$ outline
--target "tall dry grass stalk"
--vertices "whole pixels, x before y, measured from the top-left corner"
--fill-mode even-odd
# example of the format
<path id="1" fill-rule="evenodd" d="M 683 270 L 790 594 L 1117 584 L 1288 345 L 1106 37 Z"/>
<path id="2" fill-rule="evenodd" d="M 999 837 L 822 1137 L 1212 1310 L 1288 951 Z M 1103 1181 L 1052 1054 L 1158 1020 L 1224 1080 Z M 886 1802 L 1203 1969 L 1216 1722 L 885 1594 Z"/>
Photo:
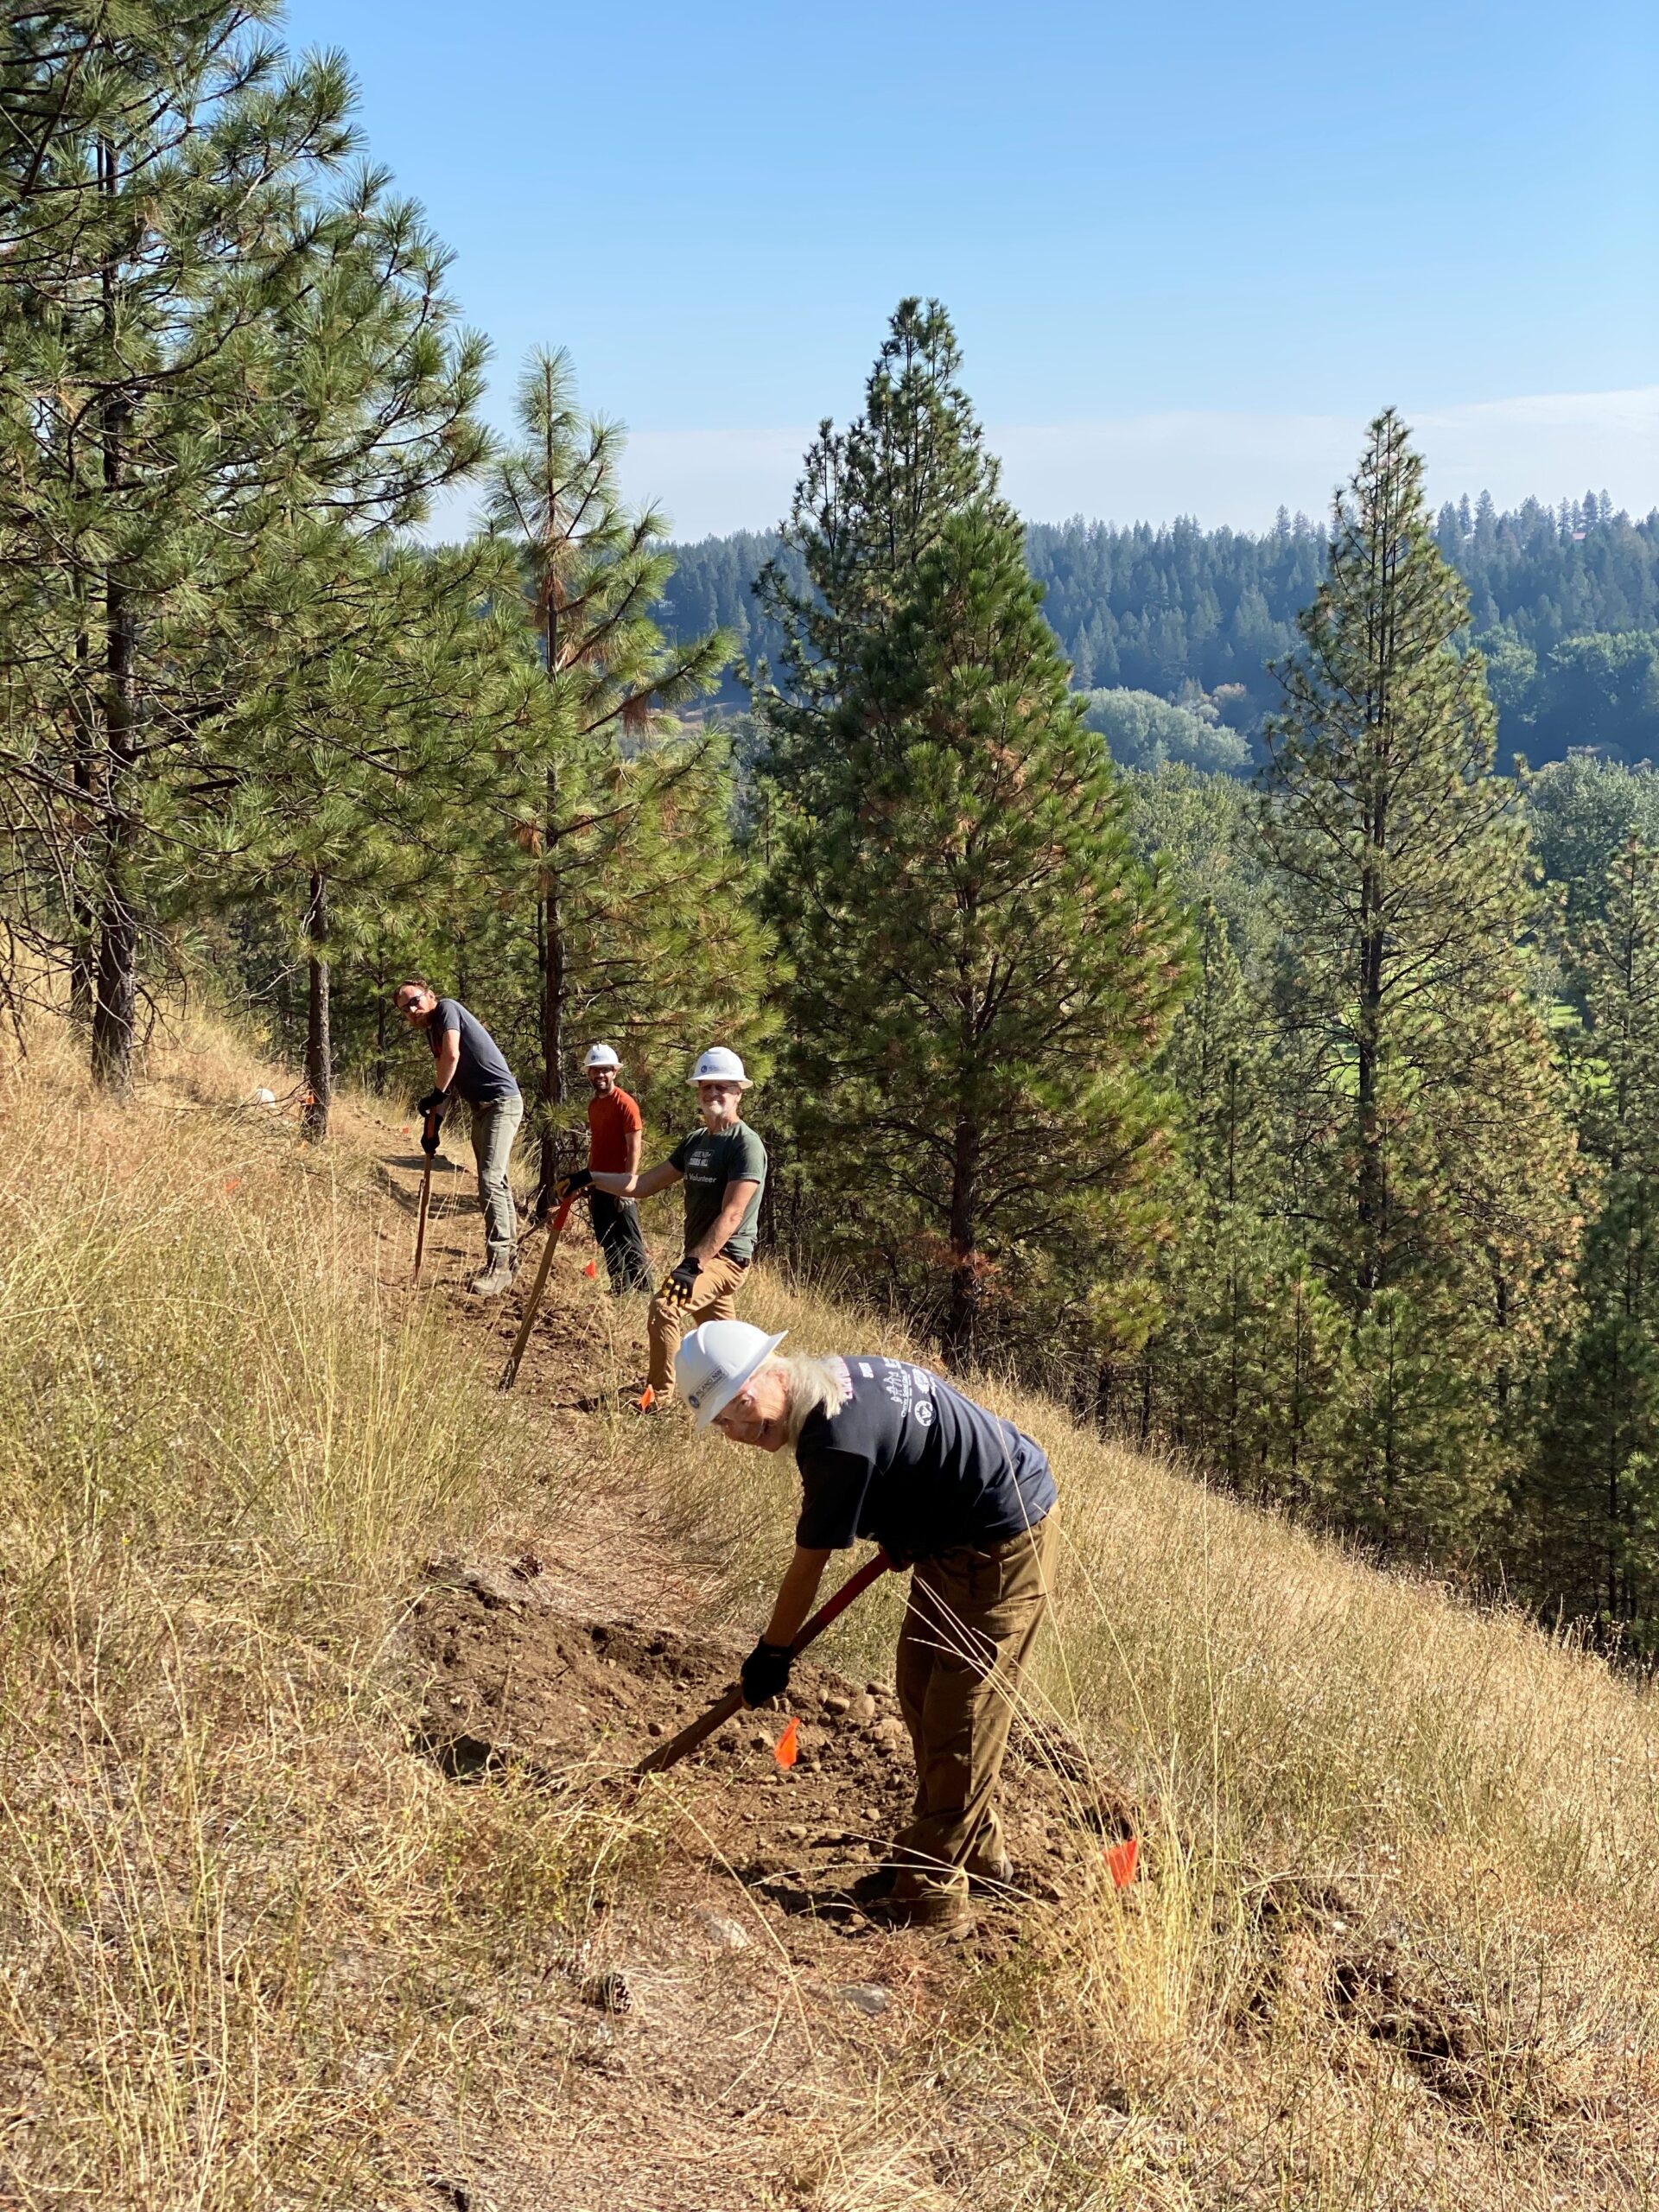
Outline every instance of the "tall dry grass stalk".
<path id="1" fill-rule="evenodd" d="M 361 2205 L 420 2172 L 440 2122 L 451 2138 L 464 2084 L 479 2110 L 527 2056 L 556 2079 L 563 2061 L 521 1976 L 582 1905 L 594 1859 L 620 1840 L 524 1791 L 456 1793 L 408 1751 L 386 1640 L 427 1551 L 476 1536 L 486 1516 L 528 1497 L 536 1439 L 531 1411 L 495 1399 L 416 1310 L 378 1281 L 381 1233 L 393 1269 L 407 1267 L 406 1224 L 365 1203 L 359 1169 L 298 1151 L 290 1122 L 244 1102 L 264 1072 L 211 1035 L 172 1053 L 130 1114 L 99 1104 L 48 1033 L 5 1089 L 0 1158 L 0 1304 L 7 1335 L 0 1417 L 0 2202 L 137 2206 Z"/>
<path id="2" fill-rule="evenodd" d="M 1141 1800 L 1151 1878 L 1056 1932 L 1049 1973 L 988 1996 L 1031 2062 L 1073 2081 L 1103 2075 L 1168 2116 L 1230 2094 L 1237 2101 L 1217 2145 L 1236 2139 L 1243 2114 L 1260 2120 L 1260 2152 L 1303 2177 L 1287 2204 L 1650 2203 L 1659 2139 L 1659 1702 L 1651 1690 L 1515 1613 L 1471 1611 L 1434 1587 L 1375 1571 L 1334 1548 L 1075 1427 L 1052 1404 L 984 1377 L 975 1392 L 1042 1441 L 1054 1465 L 1062 1497 L 1063 1560 L 1020 1718 L 1074 1732 L 1095 1763 L 1079 1797 L 1108 1776 Z M 691 1451 L 663 1450 L 655 1472 L 681 1528 L 718 1571 L 719 1611 L 758 1623 L 788 1553 L 798 1491 L 792 1461 L 734 1449 L 709 1432 Z M 760 1276 L 744 1313 L 803 1351 L 872 1350 L 870 1325 Z M 896 1584 L 848 1617 L 829 1650 L 855 1672 L 889 1664 L 902 1592 Z M 1624 2116 L 1564 2145 L 1560 2131 L 1600 2100 Z M 1462 2149 L 1437 2177 L 1428 2152 L 1441 2108 Z M 1378 1978 L 1346 2005 L 1343 1972 Z M 874 1348 L 915 1354 L 889 1329 Z M 1444 2028 L 1452 2055 L 1441 2064 L 1430 2046 Z M 1362 2042 L 1342 2022 L 1376 2015 Z"/>

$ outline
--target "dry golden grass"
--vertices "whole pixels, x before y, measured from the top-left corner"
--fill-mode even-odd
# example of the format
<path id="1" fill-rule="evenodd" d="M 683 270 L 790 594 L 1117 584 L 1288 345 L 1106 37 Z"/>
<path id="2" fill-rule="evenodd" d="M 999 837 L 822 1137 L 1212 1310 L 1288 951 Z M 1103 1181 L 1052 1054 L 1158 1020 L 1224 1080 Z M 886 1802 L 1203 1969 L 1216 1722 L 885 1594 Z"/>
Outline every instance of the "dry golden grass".
<path id="1" fill-rule="evenodd" d="M 210 1027 L 167 1052 L 131 1114 L 99 1105 L 48 1035 L 0 1100 L 0 1283 L 9 1353 L 0 1400 L 0 2204 L 216 2208 L 429 2204 L 437 2162 L 503 2115 L 529 2129 L 558 2108 L 570 2047 L 542 1992 L 600 1895 L 657 1860 L 673 1796 L 647 1792 L 634 1813 L 514 1784 L 457 1792 L 404 1745 L 409 1711 L 388 1648 L 427 1556 L 556 1524 L 574 1500 L 649 1488 L 703 1575 L 713 1611 L 748 1630 L 760 1618 L 790 1542 L 791 1467 L 610 1406 L 563 1446 L 377 1269 L 387 1213 L 364 1148 L 303 1154 L 289 1121 L 238 1105 L 268 1074 Z M 801 2121 L 779 2211 L 1218 2212 L 1224 2207 L 1503 2212 L 1659 2202 L 1659 1825 L 1654 1696 L 1516 1618 L 1476 1615 L 1071 1427 L 1052 1407 L 988 1382 L 982 1394 L 1044 1440 L 1062 1482 L 1065 1555 L 1027 1717 L 1061 1724 L 1144 1808 L 1147 1878 L 1065 1919 L 1038 1914 L 1013 1957 L 962 1967 L 949 2003 L 905 2036 L 855 2115 L 836 2082 L 803 2086 Z M 805 1348 L 899 1347 L 887 1332 L 758 1274 L 744 1306 Z M 901 1593 L 895 1581 L 849 1615 L 826 1653 L 860 1672 L 887 1663 Z M 621 1381 L 632 1357 L 620 1310 L 594 1294 L 596 1356 Z M 395 1273 L 406 1265 L 407 1219 L 391 1215 Z"/>
<path id="2" fill-rule="evenodd" d="M 982 1377 L 976 1392 L 1044 1441 L 1060 1483 L 1065 1555 L 1025 1718 L 1063 1724 L 1144 1804 L 1150 1879 L 1052 1934 L 1046 1963 L 988 1979 L 984 1997 L 1009 2057 L 1054 2104 L 1054 2185 L 1032 2203 L 1650 2206 L 1659 2193 L 1659 1698 L 1517 1615 L 1470 1611 L 1435 1588 L 1373 1571 L 1336 1548 L 1072 1426 L 1052 1405 Z M 656 1473 L 686 1535 L 720 1566 L 723 1611 L 745 1623 L 760 1618 L 790 1542 L 793 1466 L 708 1438 L 692 1452 L 664 1450 Z M 870 1349 L 871 1325 L 762 1278 L 745 1313 L 802 1350 Z M 901 1592 L 893 1586 L 848 1618 L 832 1647 L 855 1672 L 889 1656 Z M 1126 2120 L 1167 2139 L 1131 2152 L 1119 2199 L 1102 2177 Z M 963 2064 L 982 2072 L 983 2048 L 964 2019 Z"/>
<path id="3" fill-rule="evenodd" d="M 265 1071 L 211 1034 L 173 1052 L 130 1115 L 96 1103 L 49 1033 L 6 1090 L 0 1160 L 0 1295 L 8 1349 L 0 1407 L 0 2203 L 154 2207 L 403 2202 L 464 2104 L 480 2116 L 525 2064 L 556 2081 L 563 2062 L 533 1993 L 630 1828 L 517 1791 L 457 1793 L 408 1751 L 385 1644 L 426 1552 L 478 1536 L 489 1514 L 528 1510 L 534 1421 L 452 1363 L 436 1327 L 376 1285 L 374 1213 L 330 1165 L 297 1153 L 291 1125 L 245 1101 Z"/>

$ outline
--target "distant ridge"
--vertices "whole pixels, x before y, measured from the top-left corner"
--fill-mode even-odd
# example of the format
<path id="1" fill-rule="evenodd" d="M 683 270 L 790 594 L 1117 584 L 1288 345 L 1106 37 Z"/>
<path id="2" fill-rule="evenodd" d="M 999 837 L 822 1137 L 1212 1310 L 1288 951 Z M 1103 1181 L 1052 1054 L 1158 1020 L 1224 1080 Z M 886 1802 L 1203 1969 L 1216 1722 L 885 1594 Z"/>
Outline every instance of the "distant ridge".
<path id="1" fill-rule="evenodd" d="M 1582 745 L 1632 762 L 1659 754 L 1659 510 L 1638 519 L 1614 509 L 1605 493 L 1548 505 L 1536 499 L 1500 512 L 1489 495 L 1440 508 L 1436 537 L 1471 586 L 1473 635 L 1488 656 L 1503 753 L 1521 753 L 1535 766 Z M 1179 519 L 1166 524 L 1033 524 L 1027 533 L 1030 569 L 1046 590 L 1046 612 L 1082 688 L 1126 686 L 1174 700 L 1194 687 L 1214 698 L 1225 721 L 1254 736 L 1276 698 L 1268 665 L 1294 643 L 1296 613 L 1312 599 L 1324 569 L 1325 524 L 1281 510 L 1274 529 L 1259 536 Z M 673 546 L 677 568 L 660 607 L 669 632 L 684 637 L 718 625 L 735 631 L 746 659 L 778 665 L 782 641 L 750 589 L 764 563 L 780 552 L 776 534 L 747 531 Z M 729 705 L 747 704 L 747 694 L 729 674 L 721 694 Z M 783 555 L 785 569 L 804 582 L 793 556 Z"/>

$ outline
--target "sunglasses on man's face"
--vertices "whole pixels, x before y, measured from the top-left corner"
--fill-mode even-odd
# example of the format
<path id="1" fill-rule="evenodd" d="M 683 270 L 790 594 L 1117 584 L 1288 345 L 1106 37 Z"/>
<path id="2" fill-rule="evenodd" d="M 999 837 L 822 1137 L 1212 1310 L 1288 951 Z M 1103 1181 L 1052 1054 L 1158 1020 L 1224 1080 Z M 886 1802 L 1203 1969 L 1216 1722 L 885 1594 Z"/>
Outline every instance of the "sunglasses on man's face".
<path id="1" fill-rule="evenodd" d="M 396 1009 L 399 1014 L 408 1018 L 419 1011 L 419 1000 L 414 1001 L 400 1001 L 396 1003 Z"/>

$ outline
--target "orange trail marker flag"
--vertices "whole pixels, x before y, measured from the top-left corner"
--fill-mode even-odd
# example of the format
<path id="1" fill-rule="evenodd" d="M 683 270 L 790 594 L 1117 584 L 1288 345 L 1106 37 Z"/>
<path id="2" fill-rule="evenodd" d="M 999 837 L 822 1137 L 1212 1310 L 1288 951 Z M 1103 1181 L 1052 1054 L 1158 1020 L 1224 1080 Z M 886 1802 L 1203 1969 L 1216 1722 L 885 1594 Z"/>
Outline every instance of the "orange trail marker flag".
<path id="1" fill-rule="evenodd" d="M 596 1278 L 596 1261 L 590 1260 L 584 1267 L 582 1270 L 584 1276 L 591 1280 Z"/>
<path id="2" fill-rule="evenodd" d="M 774 1748 L 774 1757 L 779 1767 L 786 1769 L 794 1766 L 798 1756 L 798 1719 L 791 1718 Z"/>
<path id="3" fill-rule="evenodd" d="M 1125 1840 L 1107 1849 L 1105 1854 L 1106 1864 L 1115 1887 L 1120 1890 L 1128 1886 L 1135 1879 L 1138 1866 L 1140 1839 L 1136 1836 L 1131 1836 Z"/>
<path id="4" fill-rule="evenodd" d="M 651 1408 L 655 1404 L 655 1394 L 653 1386 L 647 1384 L 638 1401 L 638 1409 L 643 1412 Z"/>

